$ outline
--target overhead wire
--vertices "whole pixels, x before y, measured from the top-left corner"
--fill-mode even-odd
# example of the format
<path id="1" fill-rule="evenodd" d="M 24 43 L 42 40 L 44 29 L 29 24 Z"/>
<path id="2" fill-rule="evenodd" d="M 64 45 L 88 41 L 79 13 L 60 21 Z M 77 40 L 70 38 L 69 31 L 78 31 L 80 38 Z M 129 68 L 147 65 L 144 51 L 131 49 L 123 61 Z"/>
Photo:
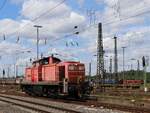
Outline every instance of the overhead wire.
<path id="1" fill-rule="evenodd" d="M 120 21 L 115 21 L 104 23 L 103 24 L 103 25 L 107 25 L 115 23 L 124 21 L 138 16 L 148 13 L 150 13 L 150 10 L 144 12 L 142 12 L 132 16 L 127 17 L 123 19 L 118 20 Z M 98 24 L 94 24 L 89 26 L 85 28 L 78 32 L 81 33 L 85 31 L 90 28 L 95 26 L 99 24 L 97 23 Z M 53 41 L 62 40 L 62 38 L 60 38 L 58 39 Z M 142 33 L 139 34 L 142 35 L 146 33 L 147 32 L 144 32 Z M 113 35 L 109 35 L 105 37 L 111 36 Z M 76 34 L 71 34 L 74 35 Z M 137 33 L 136 34 L 137 36 Z M 65 37 L 64 36 L 64 38 L 65 38 Z"/>
<path id="2" fill-rule="evenodd" d="M 66 35 L 63 39 L 62 37 L 55 39 L 51 41 L 53 43 L 59 40 L 63 40 L 71 36 L 75 35 L 75 32 L 74 34 Z M 136 35 L 144 35 L 144 34 L 149 32 L 148 30 L 147 32 L 137 33 L 133 34 Z M 106 37 L 109 37 L 114 35 L 112 34 L 108 35 L 104 36 Z M 124 35 L 128 32 L 126 32 L 121 35 L 125 34 Z M 92 53 L 94 52 L 89 52 Z M 85 50 L 86 50 L 86 49 L 85 48 Z"/>
<path id="3" fill-rule="evenodd" d="M 145 12 L 138 14 L 125 18 L 118 21 L 114 21 L 105 23 L 102 25 L 106 25 L 115 23 L 123 21 L 137 16 L 150 12 L 148 11 L 146 12 Z M 86 29 L 85 27 L 82 31 L 79 31 L 80 33 L 85 31 L 89 28 L 92 28 L 90 27 L 97 25 L 95 24 L 90 26 L 89 25 Z M 46 12 L 42 14 L 36 18 L 30 21 L 35 21 L 42 16 L 43 16 L 48 13 L 46 13 Z M 60 38 L 54 39 L 53 42 L 56 41 L 64 39 L 62 37 Z M 72 36 L 76 34 L 74 34 L 70 34 L 71 37 Z M 64 38 L 69 37 L 69 36 L 65 36 Z M 64 1 L 65 1 L 66 0 L 64 0 Z M 28 24 L 27 23 L 27 25 L 28 25 Z"/>
<path id="4" fill-rule="evenodd" d="M 127 17 L 118 21 L 119 20 L 105 23 L 103 23 L 103 25 L 107 25 L 115 23 L 121 22 L 125 20 L 127 20 L 134 17 L 147 13 L 149 13 L 150 11 L 150 10 L 145 12 L 144 12 L 128 17 Z M 47 10 L 47 11 L 35 18 L 31 20 L 32 22 L 37 20 L 41 17 L 47 14 L 48 11 L 49 13 L 49 10 Z M 94 26 L 98 25 L 99 24 L 96 24 L 89 26 L 78 32 L 80 32 L 81 33 Z M 67 0 L 63 0 L 62 2 L 53 8 L 51 8 L 52 11 L 60 5 L 66 1 Z M 55 39 L 52 41 L 56 41 L 64 39 L 62 37 L 60 38 Z M 65 36 L 64 38 L 75 35 L 74 33 L 72 34 L 68 35 L 70 36 Z M 31 23 L 29 23 L 25 24 L 22 28 L 22 29 L 26 26 L 30 24 Z M 4 0 L 6 1 L 8 0 Z M 0 9 L 1 11 L 1 7 Z M 15 34 L 14 32 L 13 34 Z M 17 31 L 16 30 L 16 32 L 17 32 Z"/>
<path id="5" fill-rule="evenodd" d="M 4 0 L 0 8 L 0 11 L 4 8 L 7 2 L 7 0 Z"/>
<path id="6" fill-rule="evenodd" d="M 40 15 L 30 21 L 35 21 L 40 18 L 47 14 L 48 13 L 52 11 L 64 3 L 66 0 L 62 0 L 62 1 L 53 7 L 54 8 L 49 9 Z"/>
<path id="7" fill-rule="evenodd" d="M 120 22 L 122 22 L 135 17 L 148 13 L 150 13 L 150 10 L 144 12 L 142 12 L 132 16 L 127 17 L 122 19 L 109 22 L 106 22 L 101 25 L 108 25 Z M 99 23 L 88 26 L 84 28 L 80 31 L 78 32 L 81 33 L 91 28 L 92 27 L 94 27 L 98 25 L 98 24 Z"/>
<path id="8" fill-rule="evenodd" d="M 2 31 L 6 31 L 8 28 L 9 24 L 7 24 L 6 26 L 5 24 L 5 29 Z M 31 7 L 27 6 L 29 7 L 27 7 L 23 10 L 27 10 L 28 9 L 29 11 Z M 19 13 L 18 17 L 21 17 L 22 15 L 23 14 Z M 0 34 L 3 34 L 3 32 L 0 32 Z M 9 0 L 5 0 L 7 1 Z M 5 3 L 6 5 L 6 2 Z M 3 4 L 4 4 L 4 3 L 3 2 Z M 15 32 L 16 32 L 16 31 L 15 30 Z"/>
<path id="9" fill-rule="evenodd" d="M 58 4 L 51 8 L 45 11 L 45 12 L 38 16 L 33 19 L 29 20 L 32 22 L 36 21 L 37 20 L 42 17 L 48 13 L 50 13 L 64 3 L 66 0 L 62 0 L 62 1 L 58 3 Z M 26 23 L 22 28 L 21 26 L 22 31 L 27 25 L 30 25 L 30 23 Z M 18 32 L 18 30 L 16 30 L 16 31 L 10 34 L 11 35 L 12 35 Z"/>
<path id="10" fill-rule="evenodd" d="M 45 11 L 43 11 L 45 12 L 31 20 L 31 22 L 33 22 L 37 20 L 47 14 L 50 13 L 61 5 L 66 1 L 68 0 L 63 0 L 57 4 L 53 7 Z M 10 34 L 8 35 L 13 35 L 17 33 L 19 34 L 21 33 L 18 33 L 18 31 L 20 28 L 19 28 Z M 23 29 L 28 25 L 30 25 L 30 23 L 26 23 L 23 27 L 21 27 L 21 30 L 25 30 Z M 16 35 L 18 36 L 20 35 Z M 6 25 L 6 27 L 7 27 L 7 26 Z"/>
<path id="11" fill-rule="evenodd" d="M 67 0 L 62 0 L 62 1 L 52 8 L 46 11 L 37 17 L 31 20 L 32 22 L 37 20 L 41 17 L 45 15 L 49 12 L 53 11 L 54 9 L 58 7 L 66 1 Z M 102 24 L 104 25 L 113 24 L 114 23 L 121 22 L 125 20 L 127 20 L 134 17 L 147 13 L 149 13 L 150 11 L 149 9 L 148 11 L 137 14 L 126 18 L 122 19 L 118 21 L 114 21 L 105 23 Z M 94 24 L 86 27 L 79 31 L 79 33 L 81 33 L 85 31 L 90 28 L 95 26 L 99 24 L 97 23 L 98 24 Z M 56 41 L 64 39 L 62 37 L 60 38 L 55 39 L 52 41 Z M 22 29 L 26 26 L 30 24 L 31 23 L 29 23 L 25 24 L 22 28 Z M 74 33 L 72 34 L 69 35 L 71 36 L 76 35 Z M 17 31 L 13 32 L 15 33 L 11 33 L 13 34 L 17 33 Z M 66 38 L 70 36 L 65 37 L 67 36 L 63 37 Z"/>
<path id="12" fill-rule="evenodd" d="M 44 12 L 43 14 L 40 15 L 37 17 L 31 20 L 33 22 L 33 21 L 36 21 L 38 19 L 43 16 L 46 15 L 49 12 L 53 11 L 53 10 L 65 2 L 66 0 L 63 0 L 55 6 L 52 8 Z M 103 25 L 113 24 L 114 23 L 120 22 L 150 12 L 150 10 L 146 12 L 141 13 L 122 19 L 118 21 L 112 21 L 112 22 L 103 23 Z M 80 33 L 85 31 L 90 28 L 93 27 L 99 24 L 98 23 L 97 24 L 94 24 L 86 27 L 87 27 L 81 30 L 81 31 L 79 31 Z M 30 23 L 25 24 L 22 28 L 22 30 L 25 26 L 29 25 Z M 9 35 L 11 35 L 17 33 L 18 30 Z M 57 39 L 55 41 L 60 39 Z M 71 34 L 74 35 L 74 34 Z M 61 39 L 60 40 L 61 40 Z"/>
<path id="13" fill-rule="evenodd" d="M 46 11 L 40 15 L 35 18 L 31 20 L 32 22 L 37 20 L 48 13 L 52 12 L 52 11 L 64 3 L 66 0 L 62 0 L 62 1 L 58 3 L 58 4 L 51 8 Z M 8 35 L 12 35 L 18 32 L 18 30 L 16 30 L 16 31 Z M 26 26 L 30 24 L 28 23 L 26 24 L 22 27 L 22 29 Z M 6 2 L 5 1 L 5 3 L 6 3 Z M 3 7 L 4 7 L 4 6 L 3 5 Z"/>
<path id="14" fill-rule="evenodd" d="M 150 10 L 149 10 L 145 12 L 144 12 L 131 16 L 125 18 L 115 21 L 105 23 L 102 25 L 107 25 L 115 23 L 124 21 L 138 16 L 148 13 L 150 13 Z"/>

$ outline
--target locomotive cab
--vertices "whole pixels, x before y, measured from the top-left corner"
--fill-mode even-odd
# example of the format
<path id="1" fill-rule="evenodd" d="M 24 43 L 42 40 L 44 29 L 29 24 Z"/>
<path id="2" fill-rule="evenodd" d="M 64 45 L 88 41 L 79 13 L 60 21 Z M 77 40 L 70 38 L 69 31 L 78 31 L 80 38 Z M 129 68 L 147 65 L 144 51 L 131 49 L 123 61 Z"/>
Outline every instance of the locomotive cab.
<path id="1" fill-rule="evenodd" d="M 68 67 L 68 74 L 67 72 L 69 80 L 71 83 L 78 84 L 82 82 L 83 82 L 85 73 L 85 69 L 84 64 L 78 63 L 73 64 L 75 63 L 71 64 L 69 64 Z"/>
<path id="2" fill-rule="evenodd" d="M 85 68 L 84 64 L 83 64 L 79 62 L 67 61 L 69 62 L 62 62 L 59 64 L 59 68 L 62 70 L 58 72 L 60 73 L 59 76 L 61 79 L 59 80 L 65 79 L 67 81 L 67 85 L 66 86 L 66 82 L 63 82 L 64 89 L 64 93 L 66 93 L 65 90 L 66 92 L 66 88 L 68 93 L 71 97 L 72 96 L 78 97 L 80 95 L 81 97 L 82 93 L 82 84 L 84 83 L 85 75 Z"/>
<path id="3" fill-rule="evenodd" d="M 60 63 L 59 66 L 59 76 L 61 81 L 64 77 L 65 78 L 68 79 L 68 83 L 75 84 L 80 84 L 78 83 L 84 81 L 85 73 L 85 68 L 84 64 L 83 64 L 79 62 L 62 62 L 64 63 Z"/>

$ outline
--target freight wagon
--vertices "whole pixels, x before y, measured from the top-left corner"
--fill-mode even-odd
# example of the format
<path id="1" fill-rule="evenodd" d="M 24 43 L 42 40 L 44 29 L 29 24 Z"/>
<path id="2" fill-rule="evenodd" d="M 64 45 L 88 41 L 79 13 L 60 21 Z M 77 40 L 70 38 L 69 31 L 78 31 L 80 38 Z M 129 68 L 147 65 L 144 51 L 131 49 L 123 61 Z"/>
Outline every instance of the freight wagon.
<path id="1" fill-rule="evenodd" d="M 129 85 L 139 85 L 143 84 L 143 80 L 120 80 L 120 84 Z"/>
<path id="2" fill-rule="evenodd" d="M 115 87 L 113 86 L 120 88 L 131 88 L 135 89 L 136 88 L 141 88 L 139 87 L 143 84 L 143 80 L 120 80 L 117 82 L 116 80 L 112 79 L 108 80 L 110 79 L 106 79 L 105 81 L 104 79 L 102 86 L 105 87 L 110 87 L 108 88 L 113 87 Z"/>

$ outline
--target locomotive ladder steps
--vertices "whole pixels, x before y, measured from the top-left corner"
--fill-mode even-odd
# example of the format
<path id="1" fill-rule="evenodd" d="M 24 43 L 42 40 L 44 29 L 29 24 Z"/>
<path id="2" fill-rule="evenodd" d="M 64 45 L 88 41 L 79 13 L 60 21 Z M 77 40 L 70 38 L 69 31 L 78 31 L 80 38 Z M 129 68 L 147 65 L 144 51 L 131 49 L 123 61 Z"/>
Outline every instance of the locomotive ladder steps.
<path id="1" fill-rule="evenodd" d="M 11 104 L 19 106 L 25 108 L 29 109 L 43 113 L 81 113 L 81 112 L 69 109 L 58 107 L 51 105 L 47 105 L 45 104 L 32 101 L 32 100 L 30 101 L 18 98 L 17 99 L 17 95 L 16 97 L 11 97 L 8 95 L 0 94 L 0 101 L 6 102 L 7 103 L 11 103 Z"/>

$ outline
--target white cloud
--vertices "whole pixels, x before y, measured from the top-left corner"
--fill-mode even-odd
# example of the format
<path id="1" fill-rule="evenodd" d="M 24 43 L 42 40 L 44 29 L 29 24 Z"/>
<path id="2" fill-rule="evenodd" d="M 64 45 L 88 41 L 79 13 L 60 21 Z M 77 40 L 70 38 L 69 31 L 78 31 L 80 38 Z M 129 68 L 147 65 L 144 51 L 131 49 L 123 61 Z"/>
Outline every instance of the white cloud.
<path id="1" fill-rule="evenodd" d="M 60 38 L 64 36 L 74 32 L 74 26 L 79 25 L 79 28 L 82 28 L 85 23 L 85 17 L 81 14 L 74 12 L 68 5 L 64 3 L 60 6 L 55 9 L 51 12 L 49 12 L 45 15 L 41 17 L 37 20 L 35 21 L 31 21 L 46 11 L 57 5 L 60 1 L 61 0 L 41 0 L 43 1 L 37 0 L 25 0 L 27 1 L 21 0 L 12 0 L 13 4 L 14 2 L 18 5 L 22 5 L 22 9 L 20 12 L 22 16 L 17 19 L 18 20 L 8 19 L 1 19 L 0 22 L 0 26 L 5 26 L 0 28 L 0 34 L 2 37 L 5 32 L 6 37 L 6 41 L 4 41 L 0 43 L 0 47 L 1 55 L 6 55 L 7 58 L 13 62 L 9 63 L 14 63 L 12 59 L 7 56 L 8 55 L 13 55 L 17 52 L 25 50 L 28 50 L 25 43 L 29 42 L 23 42 L 23 46 L 22 44 L 18 44 L 11 42 L 12 41 L 14 37 L 16 41 L 16 37 L 20 36 L 21 41 L 23 37 L 24 39 L 25 40 L 34 40 L 33 44 L 34 43 L 36 38 L 36 29 L 32 26 L 36 24 L 44 26 L 40 29 L 39 35 L 40 39 L 41 39 L 40 44 L 44 43 L 43 39 L 48 39 Z M 66 51 L 60 50 L 56 50 L 62 55 L 61 58 L 64 59 L 78 59 L 72 56 L 74 56 L 74 55 L 68 51 L 64 52 Z M 25 62 L 29 59 L 19 59 L 16 64 L 25 64 Z M 2 63 L 6 63 L 10 61 L 5 61 Z M 31 55 L 36 56 L 35 52 L 34 55 L 33 54 Z M 23 57 L 24 56 L 25 58 L 25 54 L 21 56 Z M 31 48 L 34 45 L 30 45 Z"/>
<path id="2" fill-rule="evenodd" d="M 26 58 L 20 58 L 16 61 L 16 65 L 25 65 L 30 62 L 30 57 Z"/>
<path id="3" fill-rule="evenodd" d="M 0 25 L 6 27 L 1 27 L 0 30 L 1 36 L 4 32 L 9 36 L 16 36 L 20 35 L 20 37 L 33 38 L 37 37 L 36 36 L 36 28 L 35 28 L 32 26 L 36 24 L 44 26 L 42 27 L 44 28 L 40 29 L 40 38 L 56 38 L 61 37 L 68 34 L 68 33 L 72 33 L 74 29 L 74 26 L 78 25 L 82 25 L 80 27 L 85 24 L 85 18 L 84 16 L 73 11 L 72 10 L 69 6 L 64 3 L 59 6 L 60 7 L 55 8 L 52 12 L 47 10 L 54 8 L 59 2 L 60 4 L 60 0 L 41 0 L 43 1 L 37 0 L 25 0 L 27 1 L 22 1 L 22 8 L 21 13 L 23 17 L 18 20 L 20 21 L 9 19 L 0 20 Z M 32 19 L 34 19 L 44 13 L 45 11 L 49 11 L 35 21 L 32 21 Z"/>
<path id="4" fill-rule="evenodd" d="M 7 55 L 8 54 L 15 54 L 17 52 L 21 51 L 26 50 L 26 48 L 18 44 L 8 42 L 4 41 L 3 40 L 0 44 L 0 50 L 1 54 Z"/>
<path id="5" fill-rule="evenodd" d="M 4 27 L 1 27 L 0 29 L 0 33 L 1 35 L 5 34 L 6 36 L 10 34 L 15 32 L 19 26 L 20 25 L 19 22 L 15 21 L 11 19 L 3 19 L 1 20 L 0 21 L 0 25 Z"/>
<path id="6" fill-rule="evenodd" d="M 105 4 L 105 7 L 103 12 L 101 11 L 99 11 L 96 13 L 99 18 L 99 21 L 101 21 L 103 25 L 104 46 L 105 47 L 109 48 L 113 48 L 112 44 L 113 42 L 113 40 L 112 39 L 115 34 L 120 36 L 121 38 L 121 43 L 119 44 L 119 48 L 120 47 L 124 45 L 130 45 L 131 40 L 131 36 L 130 38 L 124 35 L 125 36 L 120 35 L 120 34 L 129 32 L 128 34 L 132 32 L 135 38 L 133 40 L 133 36 L 132 35 L 132 40 L 136 43 L 143 39 L 144 36 L 137 36 L 140 34 L 135 34 L 135 32 L 141 32 L 141 30 L 139 30 L 144 28 L 143 25 L 145 23 L 146 17 L 143 15 L 138 15 L 148 10 L 148 4 L 150 4 L 150 0 L 141 1 L 139 0 L 133 0 L 135 1 L 127 0 L 118 0 L 119 2 L 117 5 L 117 0 L 96 0 L 97 2 L 101 4 Z M 92 30 L 87 32 L 84 32 L 83 37 L 91 37 L 92 39 L 97 37 L 97 30 L 93 30 L 95 29 Z M 94 41 L 89 42 L 94 44 L 88 44 L 91 46 L 95 46 L 93 47 L 89 47 L 91 48 L 95 48 L 95 49 L 91 49 L 95 51 L 96 47 L 95 42 L 96 41 Z M 132 31 L 128 31 L 128 29 L 133 27 L 133 26 L 137 28 L 136 31 L 130 30 Z M 106 38 L 111 38 L 109 39 L 104 39 Z M 144 31 L 145 30 L 146 32 L 146 29 L 142 30 Z M 139 16 L 134 16 L 137 15 Z M 133 45 L 136 46 L 138 45 Z"/>
<path id="7" fill-rule="evenodd" d="M 48 19 L 46 18 L 51 19 L 51 18 L 55 19 L 56 17 L 60 17 L 58 18 L 69 16 L 70 12 L 70 8 L 65 4 L 64 3 L 58 6 L 60 7 L 53 9 L 55 7 L 59 4 L 61 3 L 59 1 L 49 0 L 41 0 L 43 1 L 37 0 L 27 0 L 29 1 L 25 1 L 23 4 L 22 8 L 21 13 L 25 18 L 30 19 L 31 19 L 31 20 L 36 18 L 40 16 L 41 15 L 43 15 L 39 18 L 42 19 Z"/>

